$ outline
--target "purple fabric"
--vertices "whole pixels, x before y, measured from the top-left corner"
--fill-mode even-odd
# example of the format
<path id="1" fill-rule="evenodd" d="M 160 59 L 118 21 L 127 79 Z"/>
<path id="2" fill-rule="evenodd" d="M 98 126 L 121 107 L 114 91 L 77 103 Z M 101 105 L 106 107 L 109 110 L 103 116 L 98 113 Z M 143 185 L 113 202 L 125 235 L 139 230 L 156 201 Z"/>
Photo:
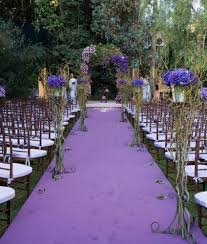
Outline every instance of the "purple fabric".
<path id="1" fill-rule="evenodd" d="M 177 236 L 155 234 L 151 232 L 150 226 L 153 221 L 159 221 L 162 228 L 166 228 L 174 216 L 175 208 L 175 199 L 169 199 L 162 201 L 155 198 L 162 194 L 167 195 L 174 191 L 156 164 L 152 165 L 153 159 L 147 151 L 141 153 L 127 145 L 132 141 L 131 128 L 128 123 L 120 123 L 120 111 L 116 110 L 105 112 L 93 109 L 89 111 L 89 117 L 87 121 L 88 132 L 78 132 L 74 127 L 74 133 L 66 140 L 66 146 L 71 147 L 72 151 L 67 151 L 65 155 L 66 170 L 73 166 L 77 167 L 77 172 L 73 174 L 66 174 L 62 180 L 56 182 L 52 181 L 50 172 L 46 172 L 33 192 L 1 240 L 0 244 L 90 244 L 94 243 L 105 244 L 175 244 L 188 243 Z M 207 243 L 206 239 L 198 228 L 193 228 L 199 244 Z M 155 183 L 156 179 L 164 180 L 165 184 L 161 185 Z M 39 193 L 37 188 L 46 188 L 45 193 Z"/>

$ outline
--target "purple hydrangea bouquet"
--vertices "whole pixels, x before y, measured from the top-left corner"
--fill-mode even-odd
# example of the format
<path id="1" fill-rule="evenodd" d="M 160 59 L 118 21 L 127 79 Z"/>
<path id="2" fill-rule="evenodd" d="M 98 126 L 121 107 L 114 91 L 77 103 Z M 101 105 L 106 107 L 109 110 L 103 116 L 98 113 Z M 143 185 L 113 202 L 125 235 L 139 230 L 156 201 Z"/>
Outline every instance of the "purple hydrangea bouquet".
<path id="1" fill-rule="evenodd" d="M 140 120 L 139 118 L 141 113 L 141 109 L 143 97 L 143 89 L 144 81 L 140 79 L 136 79 L 132 81 L 133 100 L 135 106 L 135 110 L 134 127 L 134 139 L 132 145 L 132 146 L 143 147 L 143 144 L 141 139 L 141 135 L 140 126 L 139 127 Z"/>
<path id="2" fill-rule="evenodd" d="M 119 54 L 115 54 L 111 59 L 111 64 L 115 66 L 117 74 L 118 73 L 128 73 L 129 69 L 129 60 L 128 56 L 123 56 Z"/>
<path id="3" fill-rule="evenodd" d="M 164 84 L 171 87 L 174 95 L 173 100 L 175 102 L 184 102 L 185 100 L 185 92 L 186 88 L 192 85 L 196 85 L 199 81 L 198 78 L 193 72 L 186 69 L 175 69 L 177 70 L 168 71 L 164 74 L 163 78 Z"/>
<path id="4" fill-rule="evenodd" d="M 190 196 L 188 191 L 187 182 L 188 178 L 186 174 L 186 168 L 188 164 L 189 152 L 191 151 L 190 146 L 189 140 L 192 139 L 188 136 L 191 135 L 194 121 L 197 120 L 198 111 L 200 110 L 200 102 L 199 89 L 200 83 L 198 77 L 191 71 L 184 69 L 178 69 L 166 72 L 163 76 L 164 84 L 171 87 L 174 94 L 173 105 L 171 109 L 172 124 L 170 134 L 172 135 L 170 139 L 170 146 L 169 151 L 171 155 L 172 160 L 175 165 L 177 177 L 176 178 L 176 192 L 177 206 L 175 216 L 173 216 L 173 220 L 166 230 L 174 231 L 171 233 L 181 234 L 183 239 L 189 240 L 189 243 L 191 243 L 192 236 L 191 235 L 191 226 L 193 222 L 192 216 L 189 213 L 188 209 L 190 201 Z M 202 97 L 205 93 L 206 95 L 205 91 L 201 91 Z M 196 174 L 194 180 L 198 180 Z M 162 233 L 166 233 L 165 229 Z M 158 228 L 155 232 L 157 232 Z"/>
<path id="5" fill-rule="evenodd" d="M 61 75 L 51 75 L 50 77 L 49 75 L 47 82 L 48 98 L 51 111 L 54 118 L 55 130 L 56 138 L 55 151 L 54 149 L 55 155 L 55 166 L 52 171 L 53 178 L 55 179 L 59 179 L 64 172 L 64 167 L 63 163 L 64 155 L 63 145 L 64 141 L 64 136 L 63 134 L 64 130 L 63 123 L 65 110 L 67 103 L 66 87 L 67 83 L 66 79 Z"/>

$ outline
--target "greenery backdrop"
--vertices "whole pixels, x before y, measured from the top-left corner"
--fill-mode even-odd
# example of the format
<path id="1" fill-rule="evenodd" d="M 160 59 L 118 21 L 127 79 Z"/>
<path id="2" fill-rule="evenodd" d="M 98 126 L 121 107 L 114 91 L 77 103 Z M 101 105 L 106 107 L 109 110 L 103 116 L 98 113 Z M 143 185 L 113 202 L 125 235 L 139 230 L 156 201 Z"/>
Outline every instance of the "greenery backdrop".
<path id="1" fill-rule="evenodd" d="M 0 84 L 6 86 L 7 93 L 10 97 L 31 96 L 37 87 L 37 79 L 40 68 L 45 65 L 51 70 L 65 62 L 69 62 L 71 72 L 78 74 L 81 61 L 81 53 L 83 48 L 91 44 L 115 44 L 122 52 L 130 57 L 132 67 L 137 67 L 144 73 L 151 74 L 152 69 L 157 67 L 164 69 L 178 67 L 191 68 L 206 63 L 207 45 L 206 37 L 207 21 L 207 4 L 205 0 L 201 0 L 199 5 L 193 0 L 74 0 L 20 0 L 8 1 L 2 0 L 0 4 L 1 15 L 0 20 Z M 104 70 L 96 68 L 93 75 L 96 81 L 95 90 L 101 88 L 106 80 L 114 79 Z M 151 86 L 155 87 L 153 75 L 150 77 Z M 101 76 L 106 75 L 107 79 Z M 207 65 L 202 65 L 206 69 Z"/>

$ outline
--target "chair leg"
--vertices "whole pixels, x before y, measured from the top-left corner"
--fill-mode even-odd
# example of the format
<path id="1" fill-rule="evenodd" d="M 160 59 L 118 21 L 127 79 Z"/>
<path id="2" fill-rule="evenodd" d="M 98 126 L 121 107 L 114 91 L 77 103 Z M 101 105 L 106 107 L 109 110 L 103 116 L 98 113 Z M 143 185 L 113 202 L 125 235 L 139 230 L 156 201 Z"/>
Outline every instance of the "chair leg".
<path id="1" fill-rule="evenodd" d="M 205 187 L 206 183 L 205 180 L 202 184 L 203 188 L 203 191 L 205 191 Z"/>
<path id="2" fill-rule="evenodd" d="M 160 159 L 160 151 L 158 147 L 156 150 L 156 157 L 159 162 Z"/>
<path id="3" fill-rule="evenodd" d="M 28 175 L 26 179 L 26 185 L 27 197 L 29 197 L 30 193 L 30 183 L 31 175 Z"/>
<path id="4" fill-rule="evenodd" d="M 11 217 L 11 203 L 9 200 L 7 203 L 6 209 L 7 208 L 6 210 L 7 214 L 7 225 L 9 226 L 10 225 Z"/>
<path id="5" fill-rule="evenodd" d="M 169 162 L 170 161 L 166 160 L 166 175 L 167 179 L 169 175 Z"/>
<path id="6" fill-rule="evenodd" d="M 197 205 L 198 215 L 198 224 L 201 229 L 202 226 L 202 207 L 199 205 Z"/>

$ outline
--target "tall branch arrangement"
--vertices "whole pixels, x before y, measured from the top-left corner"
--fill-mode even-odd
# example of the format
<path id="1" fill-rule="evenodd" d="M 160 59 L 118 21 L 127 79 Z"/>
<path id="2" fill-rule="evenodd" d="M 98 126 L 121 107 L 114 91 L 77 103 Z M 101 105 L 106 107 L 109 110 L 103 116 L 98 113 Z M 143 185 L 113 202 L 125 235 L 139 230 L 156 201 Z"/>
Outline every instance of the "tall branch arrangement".
<path id="1" fill-rule="evenodd" d="M 196 243 L 191 233 L 191 228 L 193 221 L 192 217 L 188 209 L 190 198 L 187 186 L 187 177 L 185 169 L 188 162 L 188 155 L 190 151 L 190 145 L 189 141 L 191 137 L 192 129 L 193 124 L 199 111 L 201 106 L 200 97 L 199 90 L 200 92 L 200 83 L 198 77 L 190 71 L 183 69 L 178 69 L 173 71 L 169 71 L 165 74 L 163 78 L 166 85 L 174 88 L 174 94 L 173 101 L 171 105 L 173 123 L 171 134 L 172 136 L 170 150 L 173 161 L 175 163 L 177 175 L 176 180 L 176 192 L 177 204 L 176 213 L 172 221 L 167 229 L 163 233 L 173 234 L 177 234 L 181 235 L 183 239 L 188 240 L 189 243 Z M 152 226 L 153 231 L 159 231 L 159 223 L 153 223 Z"/>
<path id="2" fill-rule="evenodd" d="M 48 96 L 50 108 L 54 117 L 55 124 L 55 128 L 56 140 L 54 153 L 55 155 L 55 166 L 52 171 L 52 175 L 54 179 L 58 179 L 62 177 L 60 175 L 64 173 L 64 167 L 63 163 L 64 155 L 64 151 L 63 147 L 64 139 L 63 132 L 64 134 L 63 119 L 65 110 L 67 102 L 66 89 L 67 80 L 61 75 L 52 75 L 48 77 L 47 88 L 48 86 Z"/>
<path id="3" fill-rule="evenodd" d="M 119 95 L 121 99 L 122 108 L 121 111 L 121 122 L 125 122 L 126 120 L 125 115 L 124 104 L 126 100 L 127 85 L 127 81 L 125 78 L 127 74 L 129 71 L 129 60 L 128 56 L 124 56 L 120 54 L 116 54 L 112 56 L 110 63 L 115 67 L 117 80 L 116 79 L 117 87 L 119 90 Z"/>
<path id="4" fill-rule="evenodd" d="M 143 97 L 143 89 L 144 81 L 142 80 L 140 80 L 136 79 L 138 80 L 133 80 L 132 85 L 133 97 L 133 101 L 135 105 L 135 111 L 134 128 L 134 134 L 133 143 L 130 145 L 133 147 L 143 147 L 143 144 L 141 138 L 141 130 L 139 124 L 140 120 L 139 120 L 141 112 L 141 109 Z"/>
<path id="5" fill-rule="evenodd" d="M 78 102 L 80 107 L 80 121 L 79 130 L 82 131 L 87 131 L 87 129 L 85 125 L 86 111 L 87 94 L 87 84 L 88 82 L 86 78 L 82 77 L 79 77 L 77 81 L 78 84 L 77 91 Z"/>

